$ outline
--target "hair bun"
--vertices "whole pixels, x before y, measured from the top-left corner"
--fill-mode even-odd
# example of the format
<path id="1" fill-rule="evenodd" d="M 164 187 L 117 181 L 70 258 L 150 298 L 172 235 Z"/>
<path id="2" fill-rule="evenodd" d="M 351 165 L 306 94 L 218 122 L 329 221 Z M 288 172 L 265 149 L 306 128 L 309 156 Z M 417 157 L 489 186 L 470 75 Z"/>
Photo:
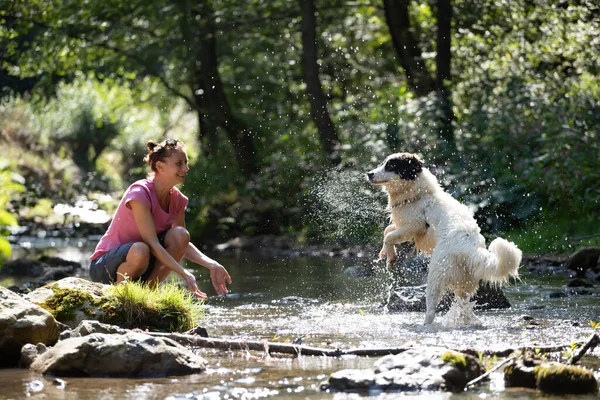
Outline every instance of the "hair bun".
<path id="1" fill-rule="evenodd" d="M 154 141 L 148 141 L 147 143 L 147 147 L 150 152 L 153 152 L 156 147 L 159 146 L 159 143 Z"/>

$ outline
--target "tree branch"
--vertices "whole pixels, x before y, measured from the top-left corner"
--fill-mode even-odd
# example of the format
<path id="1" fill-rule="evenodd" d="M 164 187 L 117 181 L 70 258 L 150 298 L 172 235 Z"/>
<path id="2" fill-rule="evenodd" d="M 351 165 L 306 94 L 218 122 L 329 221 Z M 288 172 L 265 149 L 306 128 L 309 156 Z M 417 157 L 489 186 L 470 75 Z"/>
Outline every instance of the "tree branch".
<path id="1" fill-rule="evenodd" d="M 569 365 L 573 365 L 579 361 L 591 347 L 593 350 L 593 348 L 600 344 L 600 337 L 595 333 L 591 335 L 587 342 L 578 350 L 569 361 Z"/>

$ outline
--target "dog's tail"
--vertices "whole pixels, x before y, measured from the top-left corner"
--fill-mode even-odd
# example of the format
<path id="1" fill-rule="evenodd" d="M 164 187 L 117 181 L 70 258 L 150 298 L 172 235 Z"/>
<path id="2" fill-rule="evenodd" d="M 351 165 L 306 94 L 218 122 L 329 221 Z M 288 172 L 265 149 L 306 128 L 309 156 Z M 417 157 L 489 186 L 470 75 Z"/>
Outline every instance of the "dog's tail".
<path id="1" fill-rule="evenodd" d="M 501 284 L 505 282 L 511 277 L 518 278 L 518 271 L 522 257 L 522 252 L 515 244 L 502 238 L 497 238 L 490 243 L 488 250 L 481 249 L 481 253 L 485 252 L 485 262 L 475 263 L 474 275 L 477 280 L 482 280 L 496 284 Z"/>

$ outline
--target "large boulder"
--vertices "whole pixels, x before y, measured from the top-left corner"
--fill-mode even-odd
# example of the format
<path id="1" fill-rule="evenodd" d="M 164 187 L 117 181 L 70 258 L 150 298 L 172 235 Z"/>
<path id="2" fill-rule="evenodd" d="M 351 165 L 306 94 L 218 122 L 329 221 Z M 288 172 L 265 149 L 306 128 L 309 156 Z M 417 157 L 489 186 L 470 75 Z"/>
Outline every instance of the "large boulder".
<path id="1" fill-rule="evenodd" d="M 107 294 L 108 285 L 93 282 L 84 279 L 73 277 L 68 277 L 35 290 L 23 297 L 28 300 L 45 308 L 51 312 L 58 321 L 67 325 L 72 328 L 78 325 L 81 321 L 89 319 L 100 319 L 106 315 L 106 311 L 100 306 Z"/>
<path id="2" fill-rule="evenodd" d="M 197 373 L 204 371 L 207 365 L 205 360 L 183 346 L 167 338 L 156 338 L 144 333 L 130 331 L 124 334 L 109 334 L 95 333 L 82 337 L 75 337 L 59 341 L 56 345 L 37 357 L 31 365 L 32 370 L 39 373 L 56 376 L 124 377 L 160 377 L 182 375 Z"/>
<path id="3" fill-rule="evenodd" d="M 596 273 L 600 271 L 600 247 L 584 247 L 572 254 L 567 262 L 566 267 L 567 269 L 575 271 L 578 277 L 584 277 L 587 271 L 591 271 Z"/>
<path id="4" fill-rule="evenodd" d="M 442 348 L 414 348 L 396 355 L 385 356 L 377 361 L 371 369 L 355 370 L 343 370 L 333 373 L 322 386 L 323 390 L 350 392 L 393 392 L 444 391 L 458 392 L 463 391 L 468 382 L 480 376 L 485 370 L 480 361 L 472 356 Z"/>
<path id="5" fill-rule="evenodd" d="M 26 344 L 31 343 L 33 344 L 42 343 L 46 345 L 53 345 L 58 340 L 61 329 L 52 314 L 39 306 L 23 299 L 20 295 L 14 293 L 8 289 L 0 286 L 0 367 L 12 367 L 17 366 L 21 355 L 21 348 Z"/>
<path id="6" fill-rule="evenodd" d="M 385 306 L 389 312 L 426 312 L 426 284 L 419 286 L 391 287 Z M 474 309 L 479 310 L 502 309 L 511 307 L 511 305 L 501 288 L 486 284 L 481 284 L 476 293 L 469 301 L 476 303 Z M 436 308 L 438 312 L 445 312 L 449 310 L 454 298 L 454 294 L 448 291 L 439 303 Z"/>

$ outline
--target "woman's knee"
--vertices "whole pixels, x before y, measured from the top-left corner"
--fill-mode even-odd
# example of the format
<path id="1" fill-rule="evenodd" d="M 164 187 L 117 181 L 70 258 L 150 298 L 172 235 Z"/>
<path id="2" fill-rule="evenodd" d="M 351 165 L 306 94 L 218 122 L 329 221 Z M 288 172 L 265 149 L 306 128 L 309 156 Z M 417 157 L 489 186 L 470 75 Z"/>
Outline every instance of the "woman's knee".
<path id="1" fill-rule="evenodd" d="M 188 231 L 185 227 L 177 226 L 169 229 L 165 238 L 165 246 L 168 248 L 172 248 L 174 247 L 178 249 L 183 250 L 187 247 L 190 241 L 190 235 Z"/>
<path id="2" fill-rule="evenodd" d="M 135 242 L 130 248 L 127 254 L 126 261 L 137 266 L 147 266 L 150 260 L 150 249 L 148 245 L 143 242 Z"/>

